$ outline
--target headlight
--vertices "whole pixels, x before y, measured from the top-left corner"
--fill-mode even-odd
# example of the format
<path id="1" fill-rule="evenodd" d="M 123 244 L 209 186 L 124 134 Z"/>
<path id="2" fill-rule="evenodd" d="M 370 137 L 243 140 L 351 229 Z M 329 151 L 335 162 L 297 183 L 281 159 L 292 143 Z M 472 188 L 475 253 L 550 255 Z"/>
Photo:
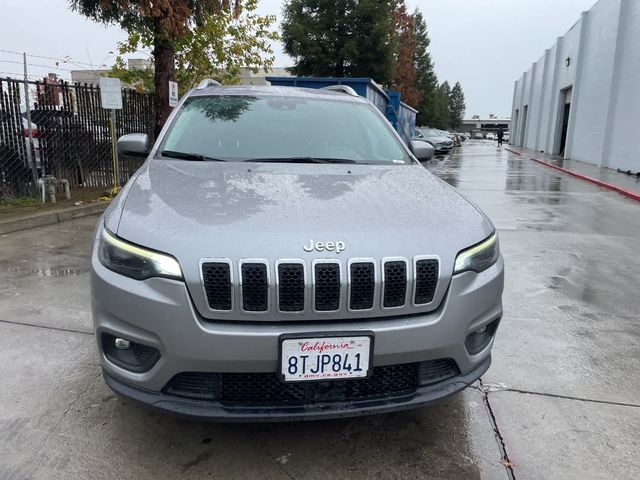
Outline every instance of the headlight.
<path id="1" fill-rule="evenodd" d="M 161 277 L 182 280 L 182 274 L 180 266 L 176 259 L 168 255 L 145 249 L 116 238 L 103 227 L 98 242 L 97 252 L 100 262 L 107 268 L 128 277 L 139 280 L 143 280 L 152 277 Z"/>
<path id="2" fill-rule="evenodd" d="M 454 275 L 467 271 L 473 271 L 479 273 L 485 270 L 497 262 L 499 255 L 499 244 L 497 234 L 493 233 L 489 238 L 477 245 L 459 253 L 456 259 L 454 269 Z"/>

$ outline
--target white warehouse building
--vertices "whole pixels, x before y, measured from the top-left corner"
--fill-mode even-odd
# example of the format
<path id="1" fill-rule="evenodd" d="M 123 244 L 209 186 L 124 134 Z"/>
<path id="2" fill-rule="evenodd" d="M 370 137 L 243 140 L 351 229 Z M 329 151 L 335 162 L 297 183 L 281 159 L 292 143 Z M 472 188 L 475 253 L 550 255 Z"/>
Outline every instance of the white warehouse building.
<path id="1" fill-rule="evenodd" d="M 640 0 L 600 0 L 588 11 L 582 13 L 580 20 L 546 52 L 515 84 L 513 101 L 511 141 L 512 145 L 550 153 L 604 167 L 636 172 L 640 170 Z"/>

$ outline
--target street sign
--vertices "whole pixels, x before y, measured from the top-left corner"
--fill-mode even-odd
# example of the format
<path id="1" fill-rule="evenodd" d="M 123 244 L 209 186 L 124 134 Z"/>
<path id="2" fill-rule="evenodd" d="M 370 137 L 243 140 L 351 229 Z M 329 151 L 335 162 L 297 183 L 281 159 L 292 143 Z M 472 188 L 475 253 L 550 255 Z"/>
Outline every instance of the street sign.
<path id="1" fill-rule="evenodd" d="M 169 81 L 169 107 L 173 107 L 177 106 L 178 102 L 178 83 L 174 81 Z"/>
<path id="2" fill-rule="evenodd" d="M 121 83 L 119 78 L 100 77 L 100 95 L 102 108 L 107 109 L 123 109 L 122 102 Z"/>

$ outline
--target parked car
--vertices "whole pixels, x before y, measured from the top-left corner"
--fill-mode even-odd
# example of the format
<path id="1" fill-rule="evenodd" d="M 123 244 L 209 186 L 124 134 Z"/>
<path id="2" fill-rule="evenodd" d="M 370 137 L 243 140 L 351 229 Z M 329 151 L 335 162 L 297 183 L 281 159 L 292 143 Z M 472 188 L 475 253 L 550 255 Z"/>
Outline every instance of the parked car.
<path id="1" fill-rule="evenodd" d="M 435 150 L 435 154 L 438 155 L 446 154 L 450 153 L 453 148 L 453 141 L 447 136 L 443 136 L 439 131 L 426 127 L 422 127 L 417 130 L 422 132 L 425 140 L 432 144 Z"/>
<path id="2" fill-rule="evenodd" d="M 433 402 L 471 385 L 489 368 L 494 337 L 502 316 L 503 262 L 494 225 L 479 209 L 420 165 L 427 150 L 423 141 L 404 143 L 382 114 L 365 98 L 343 93 L 288 87 L 244 86 L 209 86 L 207 82 L 182 97 L 151 149 L 146 134 L 129 134 L 118 139 L 121 153 L 148 157 L 98 222 L 91 262 L 92 315 L 104 378 L 115 392 L 161 410 L 198 418 L 233 421 L 267 421 L 329 418 L 402 410 Z"/>
<path id="3" fill-rule="evenodd" d="M 436 130 L 436 131 L 445 137 L 451 139 L 452 142 L 454 147 L 458 147 L 462 145 L 459 139 L 455 133 L 450 132 L 443 130 L 438 130 L 440 129 Z"/>
<path id="4" fill-rule="evenodd" d="M 424 135 L 418 128 L 414 129 L 414 140 L 419 141 L 421 141 L 427 144 L 431 152 L 426 155 L 426 159 L 425 161 L 431 160 L 435 154 L 435 147 L 426 139 Z"/>
<path id="5" fill-rule="evenodd" d="M 489 140 L 496 140 L 496 135 L 492 132 L 490 132 L 486 134 L 486 139 Z"/>
<path id="6" fill-rule="evenodd" d="M 482 133 L 480 132 L 476 132 L 474 135 L 474 139 L 479 140 L 483 139 L 484 138 Z"/>

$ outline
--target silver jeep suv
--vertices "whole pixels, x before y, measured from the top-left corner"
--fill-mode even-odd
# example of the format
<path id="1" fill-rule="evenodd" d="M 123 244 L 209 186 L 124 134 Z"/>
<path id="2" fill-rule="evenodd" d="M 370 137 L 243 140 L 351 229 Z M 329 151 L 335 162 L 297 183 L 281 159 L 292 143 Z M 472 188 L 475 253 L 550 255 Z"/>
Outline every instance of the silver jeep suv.
<path id="1" fill-rule="evenodd" d="M 491 364 L 490 350 L 502 314 L 503 266 L 494 225 L 479 209 L 420 165 L 422 141 L 406 146 L 379 111 L 366 99 L 346 93 L 285 87 L 221 87 L 204 85 L 185 95 L 151 149 L 144 134 L 127 135 L 118 140 L 121 152 L 148 158 L 105 213 L 96 230 L 92 261 L 92 306 L 105 381 L 117 393 L 165 411 L 195 417 L 231 421 L 300 420 L 349 416 L 413 408 L 453 394 L 480 377 Z"/>

